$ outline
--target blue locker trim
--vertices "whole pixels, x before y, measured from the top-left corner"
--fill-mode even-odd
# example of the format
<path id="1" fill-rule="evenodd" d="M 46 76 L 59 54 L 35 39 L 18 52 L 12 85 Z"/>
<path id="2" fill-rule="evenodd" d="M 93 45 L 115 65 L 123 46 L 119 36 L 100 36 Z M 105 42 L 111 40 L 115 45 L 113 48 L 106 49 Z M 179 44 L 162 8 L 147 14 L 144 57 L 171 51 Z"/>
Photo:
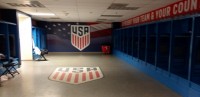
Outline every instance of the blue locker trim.
<path id="1" fill-rule="evenodd" d="M 137 51 L 137 56 L 138 60 L 136 61 L 139 61 L 140 53 L 140 27 L 136 27 L 138 28 L 137 36 L 138 38 L 137 42 L 138 40 Z"/>
<path id="2" fill-rule="evenodd" d="M 146 39 L 145 52 L 145 58 L 144 62 L 145 60 L 145 65 L 147 65 L 147 55 L 148 43 L 148 32 L 147 34 L 148 30 L 148 26 L 149 28 L 148 24 L 145 28 Z"/>
<path id="3" fill-rule="evenodd" d="M 129 55 L 129 48 L 128 50 L 129 46 L 129 38 L 128 34 L 130 33 L 127 32 L 131 32 L 128 30 L 131 28 L 127 29 L 126 34 L 126 38 L 127 44 L 126 45 L 127 49 L 126 47 L 127 52 L 126 50 L 127 55 Z"/>
<path id="4" fill-rule="evenodd" d="M 189 65 L 188 68 L 189 66 L 188 71 L 188 79 L 190 82 L 191 78 L 191 72 L 192 60 L 193 46 L 194 35 L 195 21 L 195 17 L 192 18 L 192 23 L 193 27 L 192 25 L 191 38 L 190 48 L 189 61 Z"/>
<path id="5" fill-rule="evenodd" d="M 36 47 L 36 42 L 37 44 L 36 39 L 37 41 L 36 34 L 36 29 L 34 28 L 32 28 L 32 37 Z"/>
<path id="6" fill-rule="evenodd" d="M 155 47 L 156 45 L 155 56 L 155 66 L 157 70 L 157 62 L 158 50 L 158 23 L 156 23 L 156 43 Z"/>
<path id="7" fill-rule="evenodd" d="M 134 40 L 134 28 L 135 27 L 131 28 L 132 30 L 131 31 L 132 35 L 131 33 L 132 39 L 132 43 L 131 41 L 132 47 L 131 46 L 132 51 L 131 56 L 133 56 L 134 50 L 133 52 L 134 46 L 133 44 Z"/>
<path id="8" fill-rule="evenodd" d="M 125 54 L 125 31 L 126 29 L 122 31 L 122 50 Z"/>
<path id="9" fill-rule="evenodd" d="M 37 32 L 38 38 L 38 45 L 40 49 L 42 49 L 41 46 L 41 38 L 42 32 L 39 28 L 38 30 L 38 34 Z"/>
<path id="10" fill-rule="evenodd" d="M 171 25 L 170 29 L 171 27 L 170 34 L 170 38 L 169 51 L 169 56 L 168 69 L 169 75 L 170 73 L 171 69 L 171 65 L 172 61 L 171 63 L 172 55 L 172 48 L 173 44 L 172 46 L 173 42 L 173 37 L 172 36 L 173 32 L 172 34 L 173 28 L 173 21 L 171 21 Z"/>
<path id="11" fill-rule="evenodd" d="M 199 46 L 200 42 L 200 30 L 199 26 L 200 22 L 200 17 L 196 17 L 198 18 L 195 18 L 195 28 L 193 34 L 194 34 L 193 41 L 193 51 L 192 55 L 193 54 L 191 59 L 192 59 L 191 69 L 191 73 L 190 77 L 192 78 L 190 78 L 191 80 L 189 81 L 194 82 L 199 85 L 200 85 L 200 59 L 199 61 L 200 57 L 200 44 Z"/>

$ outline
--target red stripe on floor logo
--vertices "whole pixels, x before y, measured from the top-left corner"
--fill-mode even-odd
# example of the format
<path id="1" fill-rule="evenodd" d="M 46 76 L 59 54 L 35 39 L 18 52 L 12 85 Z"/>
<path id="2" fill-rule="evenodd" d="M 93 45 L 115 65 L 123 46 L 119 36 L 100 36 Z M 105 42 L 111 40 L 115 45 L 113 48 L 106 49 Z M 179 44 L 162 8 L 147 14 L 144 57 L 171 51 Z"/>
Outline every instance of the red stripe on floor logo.
<path id="1" fill-rule="evenodd" d="M 82 81 L 86 81 L 86 73 L 82 73 Z"/>
<path id="2" fill-rule="evenodd" d="M 78 72 L 75 76 L 75 78 L 74 83 L 78 83 L 78 79 L 79 75 Z"/>
<path id="3" fill-rule="evenodd" d="M 56 79 L 59 73 L 60 72 L 56 72 L 54 76 L 53 75 L 53 79 Z"/>
<path id="4" fill-rule="evenodd" d="M 63 80 L 65 76 L 65 72 L 63 72 L 60 78 L 60 80 Z"/>
<path id="5" fill-rule="evenodd" d="M 95 71 L 97 78 L 100 77 L 99 72 L 97 71 Z"/>
<path id="6" fill-rule="evenodd" d="M 71 81 L 72 73 L 69 73 L 69 74 L 67 78 L 67 82 L 70 82 Z"/>
<path id="7" fill-rule="evenodd" d="M 89 76 L 91 80 L 93 79 L 93 75 L 92 72 L 89 72 Z"/>
<path id="8" fill-rule="evenodd" d="M 49 79 L 55 81 L 63 82 L 71 84 L 78 84 L 87 82 L 95 80 L 102 78 L 103 78 L 103 74 L 100 69 L 99 67 L 59 67 L 50 75 Z"/>

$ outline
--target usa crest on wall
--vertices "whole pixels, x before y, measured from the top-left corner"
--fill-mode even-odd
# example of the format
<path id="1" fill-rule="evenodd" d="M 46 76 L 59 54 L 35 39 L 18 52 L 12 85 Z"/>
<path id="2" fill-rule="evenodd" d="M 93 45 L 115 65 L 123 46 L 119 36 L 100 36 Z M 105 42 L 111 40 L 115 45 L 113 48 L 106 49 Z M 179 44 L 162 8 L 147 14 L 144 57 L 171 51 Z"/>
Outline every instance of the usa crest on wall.
<path id="1" fill-rule="evenodd" d="M 71 25 L 71 44 L 80 51 L 84 50 L 86 48 L 90 45 L 90 26 L 82 25 Z"/>

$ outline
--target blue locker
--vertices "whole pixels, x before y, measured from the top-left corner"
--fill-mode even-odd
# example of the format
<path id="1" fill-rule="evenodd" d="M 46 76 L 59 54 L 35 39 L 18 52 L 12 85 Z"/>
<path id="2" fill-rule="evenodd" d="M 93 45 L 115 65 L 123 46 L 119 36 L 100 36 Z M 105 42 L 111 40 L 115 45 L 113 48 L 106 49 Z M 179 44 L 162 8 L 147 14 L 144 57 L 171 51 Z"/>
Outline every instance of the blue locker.
<path id="1" fill-rule="evenodd" d="M 190 45 L 191 41 L 192 24 L 192 18 L 185 18 L 187 19 L 174 20 L 173 23 L 172 33 L 173 41 L 171 58 L 172 58 L 171 62 L 170 71 L 171 72 L 183 78 L 187 79 L 188 77 L 189 60 Z"/>
<path id="2" fill-rule="evenodd" d="M 143 61 L 145 61 L 146 49 L 146 32 L 147 28 L 146 27 L 148 26 L 145 25 L 143 25 L 139 27 L 140 31 L 139 29 L 139 59 Z"/>
<path id="3" fill-rule="evenodd" d="M 138 56 L 139 52 L 139 35 L 138 37 L 139 33 L 139 28 L 138 27 L 134 27 L 133 32 L 133 44 L 132 42 L 133 48 L 133 57 L 138 58 L 139 54 Z"/>
<path id="4" fill-rule="evenodd" d="M 193 49 L 192 63 L 191 66 L 191 81 L 199 85 L 200 85 L 200 17 L 197 17 L 195 20 L 194 32 L 194 36 Z"/>
<path id="5" fill-rule="evenodd" d="M 146 55 L 147 59 L 146 62 L 150 64 L 155 65 L 155 60 L 156 46 L 156 32 L 157 28 L 156 30 L 157 27 L 156 26 L 158 25 L 154 24 L 149 24 L 147 28 L 148 28 L 147 33 L 147 48 L 146 46 L 147 50 L 147 57 Z"/>
<path id="6" fill-rule="evenodd" d="M 156 62 L 157 60 L 156 64 L 157 62 L 156 66 L 164 70 L 168 71 L 169 67 L 169 54 L 170 42 L 171 26 L 171 22 L 169 21 L 165 21 L 167 22 L 162 22 L 158 23 L 158 27 L 157 38 L 157 58 Z"/>

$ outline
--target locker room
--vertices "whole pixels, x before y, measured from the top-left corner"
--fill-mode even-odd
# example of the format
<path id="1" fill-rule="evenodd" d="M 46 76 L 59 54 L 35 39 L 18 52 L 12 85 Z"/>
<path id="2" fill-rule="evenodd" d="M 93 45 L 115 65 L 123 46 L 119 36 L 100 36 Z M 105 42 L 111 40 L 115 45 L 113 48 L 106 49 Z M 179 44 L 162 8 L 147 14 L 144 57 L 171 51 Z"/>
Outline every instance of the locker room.
<path id="1" fill-rule="evenodd" d="M 106 0 L 24 0 L 0 0 L 0 97 L 200 97 L 200 0 Z"/>

